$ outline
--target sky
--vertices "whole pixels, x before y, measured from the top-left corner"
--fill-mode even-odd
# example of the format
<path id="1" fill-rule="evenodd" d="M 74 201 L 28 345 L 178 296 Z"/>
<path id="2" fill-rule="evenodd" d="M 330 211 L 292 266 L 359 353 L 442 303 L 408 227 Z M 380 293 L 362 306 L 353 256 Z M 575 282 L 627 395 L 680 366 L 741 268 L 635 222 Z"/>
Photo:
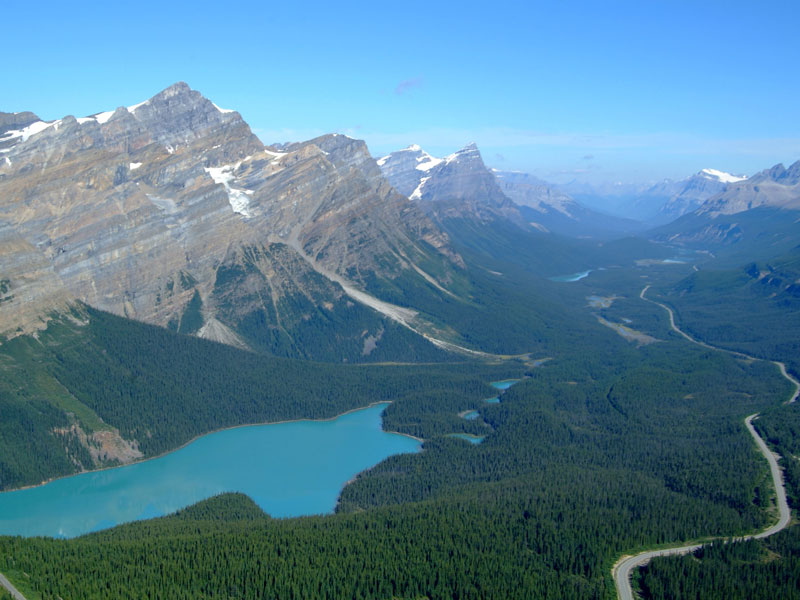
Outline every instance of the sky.
<path id="1" fill-rule="evenodd" d="M 138 0 L 132 3 L 12 2 L 3 7 L 3 67 L 0 79 L 0 112 L 34 111 L 44 120 L 87 115 L 143 101 L 176 81 L 184 81 L 220 106 L 237 110 L 265 143 L 303 140 L 336 131 L 365 140 L 375 158 L 415 143 L 439 157 L 475 141 L 489 167 L 528 172 L 554 182 L 641 182 L 683 178 L 706 167 L 747 175 L 781 162 L 788 165 L 800 158 L 800 120 L 798 116 L 800 45 L 800 2 L 685 1 L 680 0 L 479 2 L 344 2 L 180 2 Z"/>

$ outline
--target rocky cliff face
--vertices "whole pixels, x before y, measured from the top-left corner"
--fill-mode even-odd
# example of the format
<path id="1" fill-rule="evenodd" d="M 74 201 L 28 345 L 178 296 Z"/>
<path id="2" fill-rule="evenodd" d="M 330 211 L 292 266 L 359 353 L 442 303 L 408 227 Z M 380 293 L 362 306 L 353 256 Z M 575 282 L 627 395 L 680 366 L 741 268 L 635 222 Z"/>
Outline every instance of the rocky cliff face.
<path id="1" fill-rule="evenodd" d="M 0 309 L 0 332 L 7 335 L 38 328 L 49 313 L 77 300 L 120 315 L 240 344 L 242 338 L 236 331 L 244 312 L 230 303 L 237 293 L 220 273 L 257 264 L 262 281 L 242 294 L 261 294 L 278 305 L 288 288 L 319 306 L 338 300 L 342 290 L 332 283 L 304 286 L 302 273 L 323 270 L 359 281 L 365 277 L 390 277 L 423 256 L 440 262 L 444 273 L 461 259 L 449 249 L 447 237 L 418 209 L 383 179 L 363 143 L 335 134 L 273 152 L 256 138 L 238 113 L 221 109 L 182 82 L 139 104 L 82 118 L 68 117 L 45 123 L 30 113 L 0 114 L 0 280 L 4 281 Z M 248 252 L 261 253 L 258 261 L 247 260 Z"/>
<path id="2" fill-rule="evenodd" d="M 393 186 L 419 204 L 424 210 L 438 219 L 455 218 L 467 218 L 485 222 L 501 218 L 508 219 L 523 226 L 525 221 L 512 201 L 503 193 L 494 176 L 486 167 L 475 144 L 471 144 L 451 155 L 441 159 L 433 157 L 417 146 L 412 146 L 379 159 L 377 163 L 383 174 Z"/>

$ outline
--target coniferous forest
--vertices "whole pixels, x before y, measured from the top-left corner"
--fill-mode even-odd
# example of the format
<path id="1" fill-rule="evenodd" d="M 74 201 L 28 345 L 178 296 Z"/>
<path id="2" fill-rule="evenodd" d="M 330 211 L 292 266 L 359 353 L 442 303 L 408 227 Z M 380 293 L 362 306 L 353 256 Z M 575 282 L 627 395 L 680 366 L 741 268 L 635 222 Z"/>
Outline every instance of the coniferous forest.
<path id="1" fill-rule="evenodd" d="M 326 418 L 376 401 L 391 400 L 384 414 L 384 428 L 424 438 L 422 453 L 393 456 L 363 473 L 343 489 L 334 515 L 273 520 L 245 497 L 235 494 L 213 498 L 168 517 L 128 524 L 71 540 L 0 538 L 0 569 L 30 598 L 613 598 L 611 566 L 621 554 L 678 542 L 741 535 L 761 529 L 772 522 L 773 489 L 767 466 L 744 427 L 743 417 L 760 411 L 759 428 L 775 447 L 793 447 L 796 428 L 779 416 L 792 388 L 771 362 L 745 360 L 689 343 L 670 330 L 664 309 L 638 298 L 644 283 L 674 285 L 684 274 L 656 267 L 603 270 L 590 280 L 559 287 L 534 275 L 525 254 L 496 249 L 480 259 L 465 246 L 461 254 L 514 275 L 507 287 L 481 274 L 470 280 L 471 290 L 509 299 L 526 297 L 552 318 L 533 327 L 541 333 L 532 353 L 515 359 L 408 365 L 340 365 L 308 362 L 248 352 L 83 308 L 67 319 L 56 319 L 37 339 L 18 337 L 3 344 L 1 484 L 8 489 L 93 466 L 79 438 L 45 432 L 77 425 L 87 433 L 114 425 L 125 439 L 135 439 L 146 457 L 169 451 L 203 433 L 238 424 L 301 418 Z M 636 577 L 646 597 L 707 597 L 659 594 L 677 581 L 703 581 L 717 571 L 738 587 L 745 572 L 768 597 L 793 580 L 793 528 L 766 542 L 710 547 L 698 558 L 656 561 Z M 474 338 L 492 344 L 525 313 L 489 311 L 476 300 L 460 312 L 466 323 L 478 313 L 486 320 Z M 498 393 L 488 382 L 507 378 L 520 379 L 493 404 L 484 401 Z M 625 323 L 648 338 L 628 339 L 600 323 Z M 452 432 L 484 436 L 479 445 L 449 436 Z M 586 301 L 594 296 L 614 299 L 600 307 Z M 466 410 L 478 410 L 475 421 L 459 417 Z"/>

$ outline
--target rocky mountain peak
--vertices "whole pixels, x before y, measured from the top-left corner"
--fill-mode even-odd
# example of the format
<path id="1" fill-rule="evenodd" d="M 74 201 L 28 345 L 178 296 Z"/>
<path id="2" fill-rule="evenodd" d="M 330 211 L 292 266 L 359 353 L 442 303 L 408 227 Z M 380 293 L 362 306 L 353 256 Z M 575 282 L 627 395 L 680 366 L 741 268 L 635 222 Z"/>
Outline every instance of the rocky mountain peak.
<path id="1" fill-rule="evenodd" d="M 727 185 L 726 189 L 704 203 L 698 210 L 698 214 L 705 214 L 713 218 L 722 214 L 734 214 L 764 206 L 785 209 L 796 210 L 800 209 L 800 161 L 796 161 L 788 170 L 783 164 L 779 164 L 758 173 L 748 179 Z"/>
<path id="2" fill-rule="evenodd" d="M 415 145 L 381 158 L 376 162 L 383 174 L 396 189 L 421 205 L 436 217 L 465 217 L 485 221 L 497 218 L 507 218 L 519 223 L 525 222 L 514 205 L 502 192 L 494 176 L 484 164 L 477 145 L 473 142 L 443 159 L 434 157 Z"/>
<path id="3" fill-rule="evenodd" d="M 778 182 L 785 174 L 787 170 L 781 162 L 768 169 L 765 169 L 754 175 L 750 178 L 750 182 L 755 183 L 767 181 Z"/>
<path id="4" fill-rule="evenodd" d="M 345 310 L 352 306 L 333 283 L 349 286 L 422 270 L 411 265 L 437 263 L 443 283 L 463 262 L 449 247 L 448 238 L 419 207 L 397 192 L 381 175 L 364 142 L 337 133 L 280 148 L 263 146 L 237 112 L 222 109 L 186 84 L 179 82 L 141 103 L 78 118 L 71 116 L 45 123 L 32 114 L 3 116 L 8 129 L 0 137 L 0 158 L 0 258 L 7 267 L 0 290 L 0 332 L 31 331 L 44 324 L 48 315 L 75 300 L 121 315 L 238 344 L 237 335 L 272 349 L 275 330 L 292 330 L 317 314 L 303 297 Z M 247 328 L 248 318 L 264 324 L 260 343 Z M 377 304 L 392 320 L 400 314 Z M 361 346 L 361 328 L 350 342 Z M 272 298 L 271 308 L 264 308 L 263 298 Z"/>
<path id="5" fill-rule="evenodd" d="M 749 181 L 756 182 L 760 182 L 769 181 L 786 185 L 797 185 L 800 181 L 800 160 L 792 164 L 788 169 L 781 163 L 774 166 L 769 169 L 764 170 L 753 176 Z"/>
<path id="6" fill-rule="evenodd" d="M 180 81 L 171 85 L 155 95 L 153 99 L 160 97 L 167 98 L 176 96 L 180 96 L 182 94 L 189 94 L 193 92 L 193 91 L 187 83 L 182 81 Z"/>
<path id="7" fill-rule="evenodd" d="M 481 155 L 477 145 L 475 142 L 471 142 L 450 156 L 454 159 L 469 159 L 473 160 L 477 159 L 482 161 Z"/>

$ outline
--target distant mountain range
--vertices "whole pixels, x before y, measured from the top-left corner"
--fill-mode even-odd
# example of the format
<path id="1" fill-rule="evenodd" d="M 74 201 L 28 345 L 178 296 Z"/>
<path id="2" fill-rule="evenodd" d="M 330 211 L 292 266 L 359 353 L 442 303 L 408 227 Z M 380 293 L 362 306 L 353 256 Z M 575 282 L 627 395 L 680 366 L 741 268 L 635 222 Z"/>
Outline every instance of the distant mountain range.
<path id="1" fill-rule="evenodd" d="M 596 186 L 580 183 L 567 184 L 559 188 L 572 194 L 583 204 L 615 215 L 637 220 L 653 225 L 664 224 L 696 209 L 706 200 L 726 189 L 727 185 L 745 181 L 747 177 L 734 175 L 714 169 L 706 168 L 691 176 L 681 180 L 666 180 L 653 184 L 603 184 Z"/>
<path id="2" fill-rule="evenodd" d="M 644 229 L 641 225 L 631 220 L 620 219 L 589 210 L 556 187 L 525 173 L 500 171 L 486 168 L 477 147 L 474 143 L 444 158 L 434 157 L 415 144 L 378 159 L 377 163 L 386 179 L 399 191 L 418 203 L 427 212 L 436 219 L 468 216 L 482 222 L 495 219 L 507 219 L 523 227 L 533 227 L 542 232 L 552 232 L 577 236 L 612 236 Z"/>
<path id="3" fill-rule="evenodd" d="M 549 235 L 618 237 L 641 231 L 641 223 L 596 212 L 560 188 L 526 174 L 488 170 L 475 143 L 441 159 L 415 145 L 374 160 L 364 142 L 337 133 L 279 146 L 264 146 L 237 112 L 220 108 L 184 83 L 177 83 L 144 102 L 86 116 L 43 121 L 30 112 L 0 114 L 0 335 L 13 336 L 45 328 L 51 316 L 82 303 L 127 317 L 252 350 L 323 360 L 389 360 L 415 355 L 438 356 L 442 348 L 464 352 L 462 332 L 447 321 L 458 310 L 443 308 L 442 298 L 469 304 L 475 278 L 457 247 L 492 253 L 491 242 L 505 236 L 504 257 L 520 257 L 520 245 L 538 245 L 526 260 L 544 270 L 566 268 L 582 253 Z M 665 182 L 642 192 L 641 201 L 660 199 L 659 218 L 683 217 L 651 233 L 658 241 L 695 246 L 751 243 L 786 248 L 796 236 L 794 211 L 800 210 L 800 162 L 787 169 L 780 165 L 747 179 L 708 169 L 680 182 Z M 466 324 L 469 309 L 459 306 Z"/>
<path id="4" fill-rule="evenodd" d="M 800 160 L 787 169 L 781 164 L 760 172 L 751 177 L 728 182 L 722 190 L 709 198 L 695 210 L 651 232 L 653 238 L 661 241 L 710 250 L 728 255 L 733 264 L 776 256 L 789 251 L 800 241 Z"/>

